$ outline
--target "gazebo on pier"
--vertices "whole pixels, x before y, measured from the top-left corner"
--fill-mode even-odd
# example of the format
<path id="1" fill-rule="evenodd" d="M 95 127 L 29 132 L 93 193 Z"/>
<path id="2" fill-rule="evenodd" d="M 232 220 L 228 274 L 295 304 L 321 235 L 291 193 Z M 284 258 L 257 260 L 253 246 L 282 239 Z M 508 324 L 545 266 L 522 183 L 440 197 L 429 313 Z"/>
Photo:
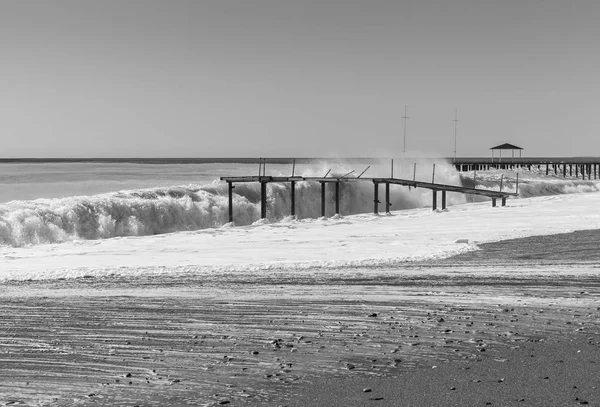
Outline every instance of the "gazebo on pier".
<path id="1" fill-rule="evenodd" d="M 499 152 L 499 162 L 501 162 L 502 158 L 502 151 L 505 150 L 511 150 L 512 154 L 512 158 L 515 158 L 515 150 L 519 151 L 519 158 L 523 157 L 522 156 L 522 150 L 524 149 L 513 144 L 505 143 L 491 148 L 490 149 L 492 153 L 492 162 L 494 162 L 494 153 L 497 149 Z"/>

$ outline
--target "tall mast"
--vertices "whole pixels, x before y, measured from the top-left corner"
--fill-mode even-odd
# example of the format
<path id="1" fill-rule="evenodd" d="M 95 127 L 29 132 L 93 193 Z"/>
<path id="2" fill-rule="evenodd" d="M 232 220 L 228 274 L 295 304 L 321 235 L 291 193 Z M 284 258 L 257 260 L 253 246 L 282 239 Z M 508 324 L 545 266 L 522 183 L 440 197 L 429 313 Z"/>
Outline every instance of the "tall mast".
<path id="1" fill-rule="evenodd" d="M 455 109 L 455 117 L 453 121 L 454 121 L 454 162 L 456 161 L 457 149 L 457 131 L 458 115 L 457 113 L 458 109 Z"/>
<path id="2" fill-rule="evenodd" d="M 405 158 L 406 156 L 406 140 L 407 122 L 408 117 L 407 114 L 407 105 L 405 105 L 405 112 L 403 118 L 404 137 L 403 150 L 403 154 Z"/>

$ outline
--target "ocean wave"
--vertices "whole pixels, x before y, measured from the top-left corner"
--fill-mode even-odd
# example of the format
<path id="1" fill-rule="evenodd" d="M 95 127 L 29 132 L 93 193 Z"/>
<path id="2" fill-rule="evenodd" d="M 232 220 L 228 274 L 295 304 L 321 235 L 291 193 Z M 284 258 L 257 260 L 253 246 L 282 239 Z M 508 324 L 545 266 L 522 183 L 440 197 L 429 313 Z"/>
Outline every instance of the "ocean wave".
<path id="1" fill-rule="evenodd" d="M 0 245 L 16 247 L 81 240 L 102 239 L 125 236 L 143 236 L 219 227 L 229 222 L 227 187 L 225 183 L 215 181 L 205 186 L 193 185 L 131 190 L 98 195 L 8 202 L 0 205 Z M 449 165 L 438 167 L 435 182 L 498 190 L 501 184 L 504 191 L 517 191 L 516 177 L 493 171 L 478 174 L 474 182 L 471 174 L 458 174 Z M 590 181 L 551 179 L 521 179 L 518 189 L 521 197 L 581 192 L 598 191 L 600 184 Z M 235 226 L 248 225 L 260 219 L 260 185 L 256 183 L 237 183 L 234 188 L 233 211 Z M 369 182 L 342 182 L 340 186 L 340 212 L 344 215 L 372 212 L 374 199 L 373 184 Z M 315 218 L 321 216 L 321 187 L 318 182 L 302 181 L 296 183 L 296 213 L 298 218 Z M 270 222 L 283 220 L 290 215 L 291 208 L 290 183 L 268 183 L 267 188 L 267 218 Z M 397 210 L 427 206 L 431 204 L 431 191 L 392 185 L 390 189 L 392 209 Z M 334 215 L 335 195 L 334 184 L 326 185 L 326 216 Z M 467 198 L 461 194 L 448 194 L 448 206 L 467 202 Z M 399 174 L 400 177 L 412 178 L 412 174 Z M 487 198 L 477 197 L 473 200 L 483 200 Z M 379 195 L 382 202 L 383 191 Z"/>

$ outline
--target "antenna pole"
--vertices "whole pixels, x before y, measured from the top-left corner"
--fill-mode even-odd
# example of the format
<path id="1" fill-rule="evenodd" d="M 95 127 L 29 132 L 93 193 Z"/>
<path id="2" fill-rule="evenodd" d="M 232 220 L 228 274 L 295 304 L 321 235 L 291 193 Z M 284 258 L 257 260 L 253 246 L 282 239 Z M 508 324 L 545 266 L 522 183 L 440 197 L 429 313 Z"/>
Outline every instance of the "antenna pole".
<path id="1" fill-rule="evenodd" d="M 457 148 L 457 131 L 458 115 L 457 113 L 458 109 L 455 109 L 455 117 L 453 121 L 454 121 L 454 162 L 456 162 Z"/>
<path id="2" fill-rule="evenodd" d="M 406 141 L 407 123 L 407 118 L 408 120 L 407 112 L 407 105 L 405 105 L 405 112 L 403 117 L 403 132 L 404 136 L 403 141 L 403 154 L 405 158 L 406 156 Z"/>

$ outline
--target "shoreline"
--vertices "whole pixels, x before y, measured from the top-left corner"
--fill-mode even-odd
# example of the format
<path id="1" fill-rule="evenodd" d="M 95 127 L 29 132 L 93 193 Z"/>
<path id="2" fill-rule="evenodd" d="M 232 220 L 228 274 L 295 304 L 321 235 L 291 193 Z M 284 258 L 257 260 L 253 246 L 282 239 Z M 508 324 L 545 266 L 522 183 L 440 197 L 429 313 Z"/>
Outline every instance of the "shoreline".
<path id="1" fill-rule="evenodd" d="M 337 405 L 365 405 L 365 400 L 380 406 L 443 405 L 485 405 L 492 394 L 494 405 L 548 405 L 549 400 L 600 405 L 597 379 L 600 343 L 600 281 L 596 276 L 596 258 L 577 264 L 574 258 L 565 264 L 546 263 L 540 258 L 523 259 L 529 269 L 501 259 L 515 247 L 535 245 L 535 239 L 550 257 L 554 246 L 584 247 L 599 231 L 563 235 L 536 237 L 482 245 L 482 253 L 496 250 L 500 258 L 463 254 L 461 260 L 413 264 L 408 276 L 400 278 L 404 270 L 370 270 L 331 274 L 280 273 L 257 280 L 238 274 L 223 280 L 149 277 L 132 281 L 94 278 L 3 285 L 0 310 L 4 316 L 0 336 L 0 403 L 7 405 L 65 406 L 76 405 L 154 406 L 163 405 L 255 405 L 266 406 Z M 573 374 L 577 391 L 565 393 L 566 377 Z M 560 367 L 553 358 L 541 357 L 563 349 Z M 535 355 L 536 365 L 522 366 L 530 350 Z M 544 371 L 550 379 L 539 379 L 536 371 Z M 588 364 L 576 371 L 570 372 L 582 360 Z M 493 379 L 502 371 L 503 385 Z M 523 276 L 524 269 L 532 270 L 532 276 Z"/>

